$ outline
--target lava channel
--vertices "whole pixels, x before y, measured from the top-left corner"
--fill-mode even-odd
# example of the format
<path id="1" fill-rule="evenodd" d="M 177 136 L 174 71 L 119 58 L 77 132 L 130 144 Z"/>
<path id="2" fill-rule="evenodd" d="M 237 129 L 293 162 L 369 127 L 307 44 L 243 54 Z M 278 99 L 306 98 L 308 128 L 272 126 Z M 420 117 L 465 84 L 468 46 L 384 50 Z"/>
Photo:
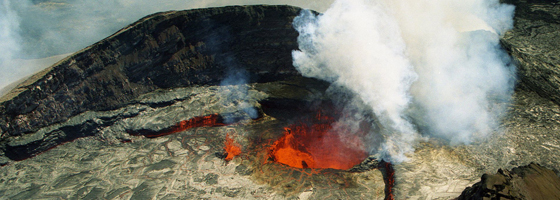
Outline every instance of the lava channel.
<path id="1" fill-rule="evenodd" d="M 363 144 L 362 140 L 357 133 L 349 133 L 348 128 L 340 127 L 345 125 L 338 124 L 336 129 L 332 129 L 335 119 L 319 112 L 314 119 L 309 120 L 311 123 L 299 123 L 284 128 L 284 135 L 272 144 L 269 148 L 269 158 L 276 162 L 281 163 L 296 168 L 327 168 L 343 170 L 347 170 L 360 163 L 368 156 Z"/>
<path id="2" fill-rule="evenodd" d="M 186 120 L 184 120 L 170 127 L 160 131 L 156 131 L 142 130 L 134 132 L 132 131 L 128 131 L 129 134 L 134 135 L 141 135 L 148 138 L 155 138 L 172 134 L 184 131 L 189 129 L 201 127 L 212 127 L 225 126 L 230 124 L 224 123 L 223 118 L 219 114 L 215 113 L 210 115 L 203 116 L 199 116 Z M 241 145 L 236 142 L 229 134 L 226 134 L 224 145 L 224 149 L 225 153 L 224 158 L 226 161 L 230 161 L 236 156 L 242 153 L 241 149 Z M 129 140 L 124 140 L 123 143 L 132 142 Z"/>
<path id="3" fill-rule="evenodd" d="M 394 200 L 393 189 L 395 183 L 394 176 L 395 171 L 394 170 L 393 165 L 389 162 L 382 161 L 380 164 L 380 166 L 384 171 L 385 192 L 386 195 L 385 200 Z"/>
<path id="4" fill-rule="evenodd" d="M 173 126 L 167 128 L 160 131 L 145 130 L 133 131 L 126 131 L 131 135 L 140 135 L 149 138 L 155 138 L 172 134 L 184 131 L 189 129 L 201 127 L 210 127 L 225 126 L 227 125 L 219 114 L 215 113 L 210 115 L 202 116 L 197 116 L 190 119 L 181 121 Z"/>

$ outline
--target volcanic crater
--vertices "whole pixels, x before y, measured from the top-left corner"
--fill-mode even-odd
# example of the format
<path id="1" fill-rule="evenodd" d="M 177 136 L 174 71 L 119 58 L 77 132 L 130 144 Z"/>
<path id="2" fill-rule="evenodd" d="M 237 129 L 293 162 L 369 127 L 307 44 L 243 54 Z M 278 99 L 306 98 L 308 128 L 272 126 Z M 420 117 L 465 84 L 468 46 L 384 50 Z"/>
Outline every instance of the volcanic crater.
<path id="1" fill-rule="evenodd" d="M 105 39 L 72 55 L 25 81 L 0 100 L 1 167 L 0 192 L 2 198 L 13 199 L 61 198 L 66 199 L 213 199 L 229 198 L 244 199 L 438 199 L 457 198 L 465 188 L 479 181 L 481 175 L 536 162 L 543 166 L 557 170 L 560 163 L 560 107 L 555 103 L 557 94 L 550 94 L 550 86 L 538 91 L 540 82 L 532 69 L 543 66 L 541 57 L 531 57 L 524 45 L 544 45 L 540 40 L 516 40 L 525 35 L 524 22 L 541 19 L 542 15 L 531 15 L 531 8 L 544 8 L 553 13 L 559 10 L 544 3 L 514 2 L 522 11 L 515 29 L 502 38 L 502 44 L 519 64 L 521 80 L 511 102 L 502 102 L 509 110 L 500 124 L 505 133 L 491 136 L 488 140 L 466 145 L 448 146 L 435 139 L 419 142 L 407 162 L 396 165 L 377 160 L 369 154 L 384 139 L 370 136 L 379 129 L 373 114 L 348 108 L 343 94 L 329 92 L 330 83 L 301 76 L 292 65 L 291 51 L 297 48 L 297 33 L 292 26 L 293 19 L 302 9 L 289 6 L 239 6 L 158 13 L 145 17 Z M 464 195 L 501 195 L 511 189 L 509 183 L 484 189 L 488 184 L 475 184 Z M 558 178 L 555 173 L 531 164 L 529 169 L 546 172 L 548 178 Z M 507 170 L 498 173 L 514 180 L 522 179 Z M 229 80 L 232 75 L 245 81 L 239 82 Z M 545 75 L 558 77 L 558 72 Z"/>

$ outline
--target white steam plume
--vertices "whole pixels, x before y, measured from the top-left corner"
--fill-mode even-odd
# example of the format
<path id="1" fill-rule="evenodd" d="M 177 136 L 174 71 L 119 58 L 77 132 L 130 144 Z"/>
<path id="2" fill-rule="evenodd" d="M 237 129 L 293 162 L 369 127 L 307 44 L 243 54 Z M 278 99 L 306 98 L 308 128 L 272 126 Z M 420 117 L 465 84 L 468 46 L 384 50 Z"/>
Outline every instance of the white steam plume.
<path id="1" fill-rule="evenodd" d="M 419 76 L 411 90 L 415 102 L 411 114 L 424 131 L 431 135 L 441 137 L 449 140 L 453 143 L 468 143 L 472 141 L 475 135 L 484 137 L 496 128 L 497 116 L 500 110 L 493 110 L 495 99 L 507 99 L 512 91 L 513 87 L 513 74 L 508 55 L 501 48 L 499 42 L 499 35 L 513 26 L 513 6 L 500 5 L 497 0 L 489 1 L 474 0 L 460 1 L 437 0 L 435 1 L 417 1 L 405 3 L 401 1 L 386 1 L 397 17 L 407 46 L 407 52 Z"/>
<path id="2" fill-rule="evenodd" d="M 480 0 L 420 0 L 416 1 L 396 0 L 336 0 L 324 14 L 317 16 L 306 10 L 294 20 L 294 26 L 300 33 L 298 40 L 300 50 L 293 52 L 294 66 L 305 76 L 319 78 L 347 88 L 370 107 L 383 127 L 379 134 L 385 140 L 384 144 L 371 150 L 382 158 L 395 162 L 400 162 L 406 160 L 405 154 L 412 151 L 415 140 L 420 137 L 419 131 L 425 135 L 446 139 L 454 144 L 471 142 L 475 135 L 483 136 L 495 130 L 497 117 L 501 111 L 494 106 L 495 100 L 507 100 L 512 92 L 513 84 L 513 68 L 509 63 L 509 57 L 501 49 L 499 43 L 499 35 L 512 27 L 513 7 L 499 4 L 497 0 L 484 1 Z"/>

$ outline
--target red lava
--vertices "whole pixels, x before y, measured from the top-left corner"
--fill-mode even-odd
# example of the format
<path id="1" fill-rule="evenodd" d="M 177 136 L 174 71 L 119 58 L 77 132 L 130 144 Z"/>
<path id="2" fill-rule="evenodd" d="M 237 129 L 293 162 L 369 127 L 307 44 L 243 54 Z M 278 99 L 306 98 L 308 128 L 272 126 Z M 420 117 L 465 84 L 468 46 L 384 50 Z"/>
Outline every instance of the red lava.
<path id="1" fill-rule="evenodd" d="M 301 123 L 292 125 L 284 128 L 284 135 L 274 142 L 269 149 L 269 157 L 275 161 L 295 168 L 327 168 L 345 170 L 349 169 L 363 161 L 368 155 L 364 147 L 362 140 L 355 134 L 339 131 L 346 129 L 341 128 L 334 130 L 332 125 L 336 120 L 319 112 L 314 119 L 310 119 L 311 123 Z"/>
<path id="2" fill-rule="evenodd" d="M 202 116 L 197 116 L 190 119 L 181 121 L 175 125 L 165 129 L 162 131 L 143 131 L 135 132 L 129 131 L 129 134 L 134 135 L 141 135 L 148 138 L 155 138 L 172 134 L 184 131 L 192 128 L 203 127 L 209 127 L 224 126 L 229 125 L 223 122 L 223 118 L 219 114 L 215 113 L 210 115 Z M 229 161 L 241 153 L 241 146 L 237 143 L 227 133 L 226 135 L 224 149 L 227 153 L 225 160 Z M 123 143 L 131 142 L 131 140 L 124 140 Z"/>
<path id="3" fill-rule="evenodd" d="M 395 172 L 393 167 L 391 163 L 390 162 L 386 162 L 382 161 L 380 168 L 381 167 L 385 169 L 386 177 L 384 177 L 385 187 L 385 193 L 386 195 L 385 200 L 394 200 L 394 196 L 392 191 L 394 184 L 394 174 Z"/>
<path id="4" fill-rule="evenodd" d="M 184 120 L 172 126 L 160 131 L 141 130 L 139 131 L 126 131 L 131 135 L 139 135 L 143 136 L 147 138 L 155 138 L 172 134 L 187 130 L 192 128 L 203 127 L 207 127 L 224 126 L 229 124 L 223 123 L 223 119 L 219 114 L 215 113 L 216 114 L 212 114 L 204 116 L 197 116 L 187 120 Z M 123 142 L 128 142 L 127 140 Z"/>
<path id="5" fill-rule="evenodd" d="M 180 132 L 189 129 L 199 127 L 208 127 L 221 126 L 225 126 L 226 124 L 222 122 L 222 121 L 220 117 L 217 113 L 213 114 L 204 116 L 199 116 L 186 120 L 180 122 L 175 125 L 175 126 L 171 127 L 171 130 L 169 134 Z"/>
<path id="6" fill-rule="evenodd" d="M 240 154 L 241 154 L 241 146 L 232 138 L 230 138 L 229 134 L 226 134 L 226 137 L 224 149 L 227 153 L 225 160 L 228 161 L 232 160 L 234 157 Z"/>

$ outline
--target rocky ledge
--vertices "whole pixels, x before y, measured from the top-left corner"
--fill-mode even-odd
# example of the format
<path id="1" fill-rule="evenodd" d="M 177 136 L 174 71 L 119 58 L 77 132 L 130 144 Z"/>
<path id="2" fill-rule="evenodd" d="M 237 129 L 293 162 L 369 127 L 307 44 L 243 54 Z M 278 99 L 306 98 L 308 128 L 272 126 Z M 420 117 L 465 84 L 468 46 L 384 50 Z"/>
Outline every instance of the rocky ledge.
<path id="1" fill-rule="evenodd" d="M 504 170 L 500 169 L 496 174 L 486 174 L 482 176 L 481 181 L 475 184 L 471 187 L 466 188 L 465 190 L 458 199 L 460 200 L 475 199 L 499 199 L 510 200 L 533 199 L 560 199 L 560 178 L 551 170 L 545 168 L 535 163 L 528 164 L 530 165 L 514 168 L 511 170 Z"/>

